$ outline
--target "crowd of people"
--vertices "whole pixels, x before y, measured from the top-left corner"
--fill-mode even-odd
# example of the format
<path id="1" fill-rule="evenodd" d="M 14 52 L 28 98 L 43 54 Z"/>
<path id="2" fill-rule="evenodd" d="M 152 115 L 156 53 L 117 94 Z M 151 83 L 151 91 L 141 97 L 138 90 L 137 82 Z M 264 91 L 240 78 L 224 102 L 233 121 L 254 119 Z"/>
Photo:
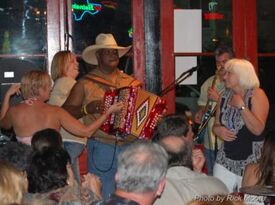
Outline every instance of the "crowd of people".
<path id="1" fill-rule="evenodd" d="M 243 198 L 230 194 L 239 192 L 246 187 L 270 187 L 271 192 L 275 193 L 275 150 L 274 131 L 266 131 L 265 126 L 269 111 L 269 104 L 267 96 L 261 88 L 254 67 L 248 60 L 235 58 L 232 50 L 224 45 L 216 49 L 215 54 L 217 72 L 203 84 L 198 102 L 200 107 L 194 118 L 197 123 L 205 123 L 205 117 L 210 117 L 204 135 L 200 139 L 204 144 L 204 149 L 198 149 L 195 145 L 190 117 L 183 113 L 163 114 L 155 129 L 152 140 L 138 140 L 131 137 L 108 134 L 99 129 L 100 127 L 112 113 L 120 112 L 123 106 L 122 102 L 116 103 L 105 111 L 103 99 L 105 92 L 111 89 L 117 89 L 127 86 L 143 86 L 138 80 L 120 71 L 118 67 L 119 59 L 129 51 L 130 47 L 118 46 L 112 34 L 102 34 L 97 35 L 95 43 L 84 50 L 82 54 L 83 61 L 96 67 L 76 81 L 79 71 L 76 55 L 70 51 L 60 51 L 54 56 L 51 67 L 51 75 L 44 71 L 32 71 L 24 74 L 20 84 L 13 84 L 6 93 L 1 103 L 0 124 L 1 128 L 14 130 L 17 141 L 8 142 L 0 147 L 0 201 L 4 204 L 88 204 L 100 205 L 127 204 L 131 205 L 194 204 L 212 204 L 209 202 L 224 199 L 224 204 L 243 204 Z M 80 175 L 78 158 L 87 144 L 87 156 L 88 174 Z M 10 107 L 10 98 L 14 95 L 21 95 L 23 102 Z M 206 116 L 207 112 L 215 112 L 215 116 Z M 205 165 L 208 172 L 203 174 Z"/>

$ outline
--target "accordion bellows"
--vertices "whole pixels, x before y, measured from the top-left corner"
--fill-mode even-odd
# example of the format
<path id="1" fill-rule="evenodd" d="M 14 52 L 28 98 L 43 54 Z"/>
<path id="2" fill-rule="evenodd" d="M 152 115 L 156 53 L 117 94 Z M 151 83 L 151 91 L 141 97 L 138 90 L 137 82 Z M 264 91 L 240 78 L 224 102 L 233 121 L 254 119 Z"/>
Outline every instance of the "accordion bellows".
<path id="1" fill-rule="evenodd" d="M 166 102 L 159 97 L 151 93 L 141 89 L 137 87 L 124 87 L 119 89 L 107 91 L 104 97 L 104 111 L 106 111 L 110 106 L 116 102 L 123 102 L 124 105 L 122 111 L 117 113 L 111 114 L 109 117 L 101 127 L 102 130 L 110 134 L 117 135 L 115 136 L 125 137 L 129 135 L 132 135 L 138 138 L 147 139 L 151 138 L 154 130 L 161 115 L 166 107 Z"/>

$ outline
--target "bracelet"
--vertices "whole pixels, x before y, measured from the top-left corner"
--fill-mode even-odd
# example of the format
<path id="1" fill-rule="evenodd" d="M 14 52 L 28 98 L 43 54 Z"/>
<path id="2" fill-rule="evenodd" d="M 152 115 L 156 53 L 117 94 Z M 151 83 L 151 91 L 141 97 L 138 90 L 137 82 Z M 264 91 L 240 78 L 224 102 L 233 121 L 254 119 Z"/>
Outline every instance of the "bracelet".
<path id="1" fill-rule="evenodd" d="M 82 113 L 85 113 L 83 114 L 88 115 L 89 113 L 87 111 L 87 107 L 86 106 L 88 105 L 83 105 L 82 108 Z"/>

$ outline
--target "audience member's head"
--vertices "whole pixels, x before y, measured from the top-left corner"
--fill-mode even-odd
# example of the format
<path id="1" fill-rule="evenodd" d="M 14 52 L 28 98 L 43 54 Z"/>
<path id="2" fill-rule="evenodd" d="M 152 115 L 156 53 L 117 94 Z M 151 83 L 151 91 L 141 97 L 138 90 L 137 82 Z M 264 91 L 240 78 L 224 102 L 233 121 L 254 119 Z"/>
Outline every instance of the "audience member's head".
<path id="1" fill-rule="evenodd" d="M 29 184 L 29 193 L 43 193 L 48 192 L 67 185 L 68 175 L 67 169 L 67 165 L 70 164 L 70 159 L 69 155 L 65 149 L 61 148 L 51 148 L 45 150 L 41 152 L 34 152 L 31 159 L 29 168 L 28 168 L 27 172 Z"/>
<path id="2" fill-rule="evenodd" d="M 27 192 L 28 183 L 25 175 L 24 172 L 17 170 L 15 167 L 4 161 L 0 161 L 0 203 L 3 204 L 21 204 L 23 196 L 23 194 Z"/>
<path id="3" fill-rule="evenodd" d="M 157 142 L 162 145 L 168 154 L 168 167 L 177 166 L 184 166 L 193 169 L 192 157 L 193 139 L 193 133 L 189 122 L 185 115 L 179 115 L 173 114 L 164 117 L 157 126 L 157 128 L 153 140 Z"/>
<path id="4" fill-rule="evenodd" d="M 152 140 L 157 142 L 167 137 L 173 136 L 183 138 L 191 142 L 193 141 L 193 134 L 191 126 L 187 118 L 184 114 L 180 115 L 172 114 L 164 117 L 162 119 L 158 124 L 155 131 L 153 138 L 154 139 Z"/>
<path id="5" fill-rule="evenodd" d="M 55 149 L 63 147 L 62 146 L 62 138 L 59 132 L 54 129 L 48 128 L 46 129 L 44 129 L 37 132 L 33 135 L 31 142 L 32 149 L 37 152 L 42 152 L 46 150 L 51 148 Z"/>
<path id="6" fill-rule="evenodd" d="M 31 71 L 23 75 L 22 79 L 21 80 L 21 89 L 22 97 L 25 99 L 36 97 L 40 96 L 39 95 L 39 89 L 45 89 L 52 86 L 52 83 L 50 75 L 45 71 L 44 71 L 34 70 L 36 71 Z"/>
<path id="7" fill-rule="evenodd" d="M 13 142 L 11 141 L 5 144 L 6 145 L 1 146 L 0 151 L 0 160 L 6 161 L 7 162 L 11 164 L 19 170 L 23 171 L 27 169 L 29 162 L 30 155 L 32 151 L 31 147 L 25 144 L 18 142 Z"/>
<path id="8" fill-rule="evenodd" d="M 139 142 L 135 143 L 126 148 L 126 149 L 123 153 L 119 155 L 118 160 L 118 166 L 117 170 L 116 179 L 117 190 L 119 190 L 127 193 L 144 194 L 144 195 L 150 193 L 153 199 L 154 199 L 161 194 L 164 187 L 167 168 L 167 154 L 163 148 L 159 145 L 155 143 L 147 142 Z"/>
<path id="9" fill-rule="evenodd" d="M 265 185 L 272 185 L 272 178 L 274 177 L 275 173 L 275 130 L 274 130 L 267 132 L 262 151 L 261 157 L 259 160 L 259 168 L 258 173 L 260 177 L 258 183 L 256 184 Z"/>

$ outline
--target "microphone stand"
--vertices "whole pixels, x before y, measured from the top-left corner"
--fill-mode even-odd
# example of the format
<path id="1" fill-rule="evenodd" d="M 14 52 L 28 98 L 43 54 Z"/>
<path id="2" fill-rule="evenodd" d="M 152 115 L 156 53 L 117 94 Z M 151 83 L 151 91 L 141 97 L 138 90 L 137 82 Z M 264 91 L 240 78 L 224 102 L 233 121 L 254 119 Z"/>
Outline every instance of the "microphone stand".
<path id="1" fill-rule="evenodd" d="M 162 97 L 163 96 L 168 93 L 168 92 L 172 90 L 178 85 L 193 74 L 193 72 L 197 70 L 198 68 L 198 66 L 194 67 L 192 67 L 192 68 L 182 73 L 175 81 L 171 83 L 158 94 L 158 95 Z"/>

